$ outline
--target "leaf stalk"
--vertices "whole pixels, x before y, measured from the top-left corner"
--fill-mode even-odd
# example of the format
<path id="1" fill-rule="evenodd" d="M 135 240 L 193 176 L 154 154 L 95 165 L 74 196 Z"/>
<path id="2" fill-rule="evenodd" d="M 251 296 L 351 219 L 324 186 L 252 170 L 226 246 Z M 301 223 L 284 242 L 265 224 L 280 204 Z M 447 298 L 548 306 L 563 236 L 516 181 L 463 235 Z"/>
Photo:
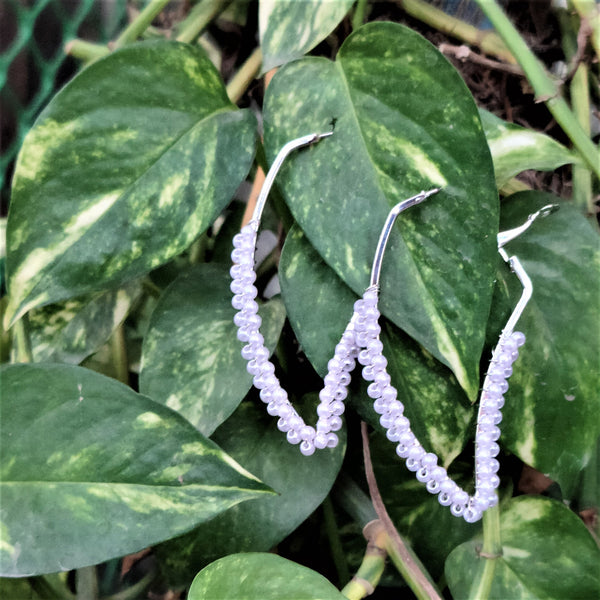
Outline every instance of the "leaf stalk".
<path id="1" fill-rule="evenodd" d="M 92 62 L 110 54 L 110 49 L 105 45 L 93 43 L 78 38 L 70 41 L 66 44 L 64 50 L 65 54 L 69 55 L 86 63 Z"/>
<path id="2" fill-rule="evenodd" d="M 136 41 L 151 24 L 155 17 L 159 15 L 170 0 L 151 0 L 148 4 L 137 16 L 123 31 L 118 37 L 112 45 L 115 49 Z"/>
<path id="3" fill-rule="evenodd" d="M 489 597 L 495 572 L 497 562 L 502 556 L 502 548 L 500 530 L 499 509 L 497 505 L 485 511 L 483 518 L 483 546 L 480 553 L 480 557 L 484 561 L 479 570 L 480 576 L 474 578 L 473 584 L 470 591 L 468 600 L 487 600 Z"/>
<path id="4" fill-rule="evenodd" d="M 233 0 L 203 0 L 194 6 L 185 19 L 179 25 L 177 31 L 176 40 L 180 42 L 189 43 L 193 42 L 212 21 L 215 17 L 225 10 Z"/>
<path id="5" fill-rule="evenodd" d="M 545 68 L 529 48 L 522 37 L 495 0 L 475 0 L 486 15 L 519 63 L 534 91 L 537 99 L 544 102 L 555 119 L 592 170 L 600 178 L 600 154 L 594 144 L 581 127 L 576 117 L 560 93 L 556 82 L 547 72 Z"/>
<path id="6" fill-rule="evenodd" d="M 450 15 L 422 0 L 397 0 L 401 7 L 412 17 L 450 36 L 481 49 L 484 53 L 494 56 L 503 61 L 510 64 L 516 64 L 517 61 L 502 39 L 496 33 L 483 31 L 457 18 Z"/>
<path id="7" fill-rule="evenodd" d="M 232 103 L 236 104 L 241 98 L 258 73 L 262 63 L 262 51 L 258 46 L 246 60 L 228 83 L 226 87 L 227 94 Z"/>

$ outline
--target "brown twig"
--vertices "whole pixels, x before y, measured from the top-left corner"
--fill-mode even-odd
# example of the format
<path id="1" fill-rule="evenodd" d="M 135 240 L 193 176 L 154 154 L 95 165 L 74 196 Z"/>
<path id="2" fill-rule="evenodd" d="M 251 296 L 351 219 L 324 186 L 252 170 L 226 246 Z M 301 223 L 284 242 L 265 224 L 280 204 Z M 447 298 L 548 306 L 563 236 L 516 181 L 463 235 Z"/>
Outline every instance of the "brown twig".
<path id="1" fill-rule="evenodd" d="M 388 552 L 395 565 L 399 570 L 418 599 L 441 600 L 441 596 L 419 560 L 399 534 L 387 512 L 377 485 L 372 463 L 366 422 L 361 422 L 361 429 L 365 472 L 370 495 L 375 510 L 386 531 L 388 539 Z M 398 557 L 399 561 L 393 559 Z"/>
<path id="2" fill-rule="evenodd" d="M 458 46 L 442 42 L 439 46 L 439 51 L 446 55 L 451 55 L 459 60 L 464 61 L 468 60 L 476 64 L 500 71 L 519 76 L 525 75 L 522 70 L 518 65 L 510 64 L 487 58 L 472 51 L 468 46 L 464 45 Z"/>

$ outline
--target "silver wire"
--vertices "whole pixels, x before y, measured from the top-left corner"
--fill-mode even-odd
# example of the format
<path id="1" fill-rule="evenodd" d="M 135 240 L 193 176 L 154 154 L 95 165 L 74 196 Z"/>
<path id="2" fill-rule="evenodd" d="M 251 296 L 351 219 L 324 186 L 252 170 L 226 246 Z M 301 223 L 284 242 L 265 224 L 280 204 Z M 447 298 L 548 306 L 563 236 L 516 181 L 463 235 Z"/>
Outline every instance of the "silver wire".
<path id="1" fill-rule="evenodd" d="M 268 172 L 256 203 L 251 221 L 260 221 L 268 195 L 278 171 L 289 154 L 295 149 L 315 143 L 324 138 L 331 136 L 333 131 L 325 133 L 313 133 L 290 141 L 281 148 Z"/>
<path id="2" fill-rule="evenodd" d="M 498 246 L 498 250 L 504 261 L 508 263 L 511 269 L 516 275 L 520 282 L 523 288 L 521 297 L 510 316 L 503 330 L 503 335 L 510 335 L 514 329 L 533 293 L 533 286 L 531 280 L 522 265 L 517 256 L 509 256 L 503 246 L 510 241 L 518 237 L 529 228 L 538 217 L 545 217 L 559 210 L 559 204 L 550 204 L 543 207 L 534 213 L 530 214 L 524 224 L 518 227 L 499 233 L 497 237 Z"/>
<path id="3" fill-rule="evenodd" d="M 374 261 L 372 267 L 369 289 L 379 289 L 379 284 L 380 274 L 384 251 L 395 220 L 402 211 L 406 209 L 422 202 L 432 195 L 440 191 L 442 188 L 435 188 L 428 191 L 422 191 L 418 194 L 395 205 L 391 210 L 382 229 L 376 250 Z"/>

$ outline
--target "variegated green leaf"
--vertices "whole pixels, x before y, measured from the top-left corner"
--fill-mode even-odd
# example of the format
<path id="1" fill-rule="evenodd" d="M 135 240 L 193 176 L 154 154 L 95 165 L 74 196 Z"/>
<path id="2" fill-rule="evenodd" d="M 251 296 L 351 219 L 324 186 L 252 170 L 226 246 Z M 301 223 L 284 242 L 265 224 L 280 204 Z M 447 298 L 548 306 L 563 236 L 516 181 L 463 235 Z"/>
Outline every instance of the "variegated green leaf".
<path id="1" fill-rule="evenodd" d="M 262 495 L 269 489 L 247 472 L 179 415 L 116 381 L 78 366 L 41 365 L 7 365 L 1 372 L 0 490 L 2 501 L 0 532 L 0 573 L 5 576 L 22 576 L 66 570 L 92 564 L 135 551 L 182 533 L 241 501 Z"/>
<path id="2" fill-rule="evenodd" d="M 259 0 L 259 17 L 260 41 L 263 58 L 263 72 L 301 57 L 329 35 L 346 15 L 355 0 Z"/>
<path id="3" fill-rule="evenodd" d="M 318 573 L 274 554 L 250 553 L 232 555 L 221 559 L 204 568 L 196 577 L 188 593 L 188 600 L 345 600 L 346 596 L 342 594 L 324 577 Z"/>
<path id="4" fill-rule="evenodd" d="M 502 556 L 496 559 L 490 593 L 487 597 L 491 600 L 520 599 L 564 600 L 568 598 L 594 599 L 600 596 L 600 550 L 582 521 L 562 503 L 541 497 L 522 496 L 511 501 L 501 512 L 500 535 L 502 546 Z M 482 541 L 474 540 L 458 547 L 450 555 L 446 563 L 445 573 L 453 598 L 477 597 L 469 592 L 478 589 L 487 559 L 480 555 Z"/>
<path id="5" fill-rule="evenodd" d="M 145 337 L 142 352 L 142 368 L 140 376 L 140 391 L 175 410 L 195 425 L 199 431 L 208 436 L 232 413 L 252 386 L 252 376 L 246 372 L 246 362 L 240 354 L 243 344 L 236 338 L 237 329 L 233 321 L 235 311 L 231 306 L 230 278 L 228 266 L 203 264 L 179 276 L 164 293 L 152 316 L 148 332 Z M 275 298 L 261 308 L 260 313 L 263 320 L 261 330 L 268 348 L 272 351 L 277 343 L 285 318 L 283 303 Z"/>
<path id="6" fill-rule="evenodd" d="M 112 333 L 124 320 L 133 304 L 141 293 L 141 286 L 136 281 L 120 289 L 91 294 L 33 310 L 29 313 L 28 330 L 34 362 L 57 362 L 78 364 L 101 347 L 110 337 Z"/>
<path id="7" fill-rule="evenodd" d="M 504 121 L 488 111 L 479 108 L 479 113 L 492 156 L 497 186 L 501 187 L 517 174 L 529 169 L 545 171 L 551 171 L 563 165 L 578 162 L 576 156 L 567 148 L 552 138 L 542 133 Z"/>
<path id="8" fill-rule="evenodd" d="M 382 319 L 384 351 L 393 385 L 399 390 L 399 398 L 404 404 L 413 429 L 425 447 L 439 456 L 443 465 L 448 465 L 461 452 L 468 437 L 472 411 L 464 394 L 451 372 L 391 323 Z M 334 350 L 351 316 L 356 296 L 323 261 L 298 227 L 293 227 L 286 240 L 280 262 L 280 278 L 283 296 L 290 322 L 295 331 L 303 350 L 319 374 L 324 375 L 327 371 L 327 361 L 333 356 Z M 366 385 L 360 393 L 352 396 L 352 402 L 365 420 L 379 428 L 378 415 L 372 410 L 372 401 L 366 394 Z M 353 377 L 360 379 L 360 364 Z M 390 442 L 389 451 L 394 454 L 394 447 Z"/>
<path id="9" fill-rule="evenodd" d="M 193 577 L 198 567 L 225 555 L 237 552 L 266 551 L 272 548 L 299 526 L 323 501 L 336 479 L 344 457 L 345 445 L 345 431 L 340 432 L 340 443 L 336 449 L 319 451 L 309 457 L 304 457 L 297 447 L 288 443 L 284 434 L 277 429 L 275 419 L 267 414 L 259 400 L 242 403 L 237 410 L 215 433 L 212 439 L 238 462 L 258 476 L 276 492 L 277 496 L 266 497 L 238 505 L 176 540 L 169 541 L 157 548 L 158 557 L 173 583 L 177 585 L 186 585 Z M 299 408 L 307 423 L 315 423 L 316 398 L 309 396 L 300 403 Z"/>
<path id="10" fill-rule="evenodd" d="M 383 314 L 451 368 L 473 401 L 479 386 L 479 363 L 489 311 L 496 260 L 495 236 L 497 232 L 498 204 L 491 159 L 474 101 L 458 73 L 432 45 L 410 29 L 391 23 L 371 23 L 359 29 L 345 41 L 335 62 L 310 57 L 284 66 L 272 80 L 265 98 L 265 143 L 270 159 L 289 139 L 315 131 L 329 131 L 335 123 L 334 135 L 310 149 L 299 151 L 284 164 L 279 182 L 294 216 L 322 257 L 355 293 L 361 294 L 369 284 L 369 273 L 380 232 L 391 206 L 425 189 L 444 188 L 425 203 L 402 214 L 391 236 L 383 266 L 381 285 L 381 307 Z"/>
<path id="11" fill-rule="evenodd" d="M 255 119 L 248 111 L 237 110 L 229 101 L 219 75 L 201 49 L 175 42 L 150 42 L 124 48 L 87 67 L 52 100 L 26 138 L 16 165 L 8 223 L 7 264 L 10 301 L 6 319 L 10 323 L 32 308 L 116 285 L 153 269 L 183 251 L 217 217 L 247 173 L 253 157 L 255 138 Z"/>
<path id="12" fill-rule="evenodd" d="M 526 232 L 505 247 L 510 254 L 518 256 L 533 283 L 533 295 L 517 327 L 527 335 L 527 342 L 520 350 L 520 357 L 514 365 L 505 404 L 501 443 L 527 463 L 560 483 L 565 498 L 572 496 L 579 472 L 589 460 L 600 432 L 600 409 L 598 357 L 600 353 L 600 321 L 597 316 L 600 303 L 600 250 L 598 236 L 584 217 L 572 206 L 562 202 L 559 212 L 535 222 Z M 558 199 L 548 194 L 529 192 L 515 195 L 503 205 L 502 226 L 506 229 L 522 224 L 529 214 Z M 522 289 L 516 276 L 502 263 L 499 276 L 498 297 L 510 295 L 510 307 L 516 304 Z M 496 304 L 506 307 L 506 300 Z"/>

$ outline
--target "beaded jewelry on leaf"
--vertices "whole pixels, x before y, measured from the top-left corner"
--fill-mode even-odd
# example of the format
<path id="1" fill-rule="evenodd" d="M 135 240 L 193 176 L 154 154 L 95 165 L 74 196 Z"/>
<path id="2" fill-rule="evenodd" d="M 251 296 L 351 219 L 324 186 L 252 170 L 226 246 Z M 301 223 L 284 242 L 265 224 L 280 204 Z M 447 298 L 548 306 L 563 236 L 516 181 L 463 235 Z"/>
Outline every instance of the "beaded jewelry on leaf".
<path id="1" fill-rule="evenodd" d="M 479 407 L 475 443 L 475 493 L 472 497 L 449 477 L 445 468 L 437 464 L 438 456 L 426 451 L 411 430 L 410 421 L 404 414 L 404 406 L 397 398 L 397 392 L 386 369 L 387 361 L 382 353 L 383 346 L 379 338 L 380 331 L 378 303 L 379 279 L 383 253 L 394 221 L 402 210 L 422 201 L 439 190 L 435 189 L 402 202 L 391 210 L 380 237 L 373 265 L 370 286 L 356 303 L 353 317 L 356 343 L 361 348 L 357 360 L 363 367 L 363 378 L 371 382 L 366 393 L 374 400 L 374 410 L 381 415 L 380 422 L 385 429 L 387 438 L 396 444 L 396 453 L 405 460 L 406 467 L 415 473 L 418 480 L 425 484 L 430 493 L 437 494 L 439 503 L 450 508 L 453 515 L 472 523 L 481 519 L 483 512 L 498 503 L 496 490 L 500 482 L 497 473 L 500 465 L 496 457 L 500 450 L 497 440 L 500 436 L 501 409 L 504 404 L 504 394 L 508 389 L 507 379 L 512 373 L 512 365 L 518 356 L 518 349 L 526 341 L 523 333 L 513 330 L 532 294 L 532 283 L 516 256 L 509 257 L 503 246 L 526 230 L 538 216 L 544 216 L 556 210 L 556 205 L 546 206 L 530 216 L 523 226 L 498 234 L 498 251 L 519 279 L 523 287 L 523 293 L 501 334 L 499 341 L 493 353 L 490 366 L 484 381 Z"/>
<path id="2" fill-rule="evenodd" d="M 253 385 L 260 390 L 260 398 L 267 406 L 267 413 L 278 418 L 277 427 L 286 434 L 288 442 L 299 445 L 303 455 L 312 455 L 316 449 L 332 448 L 338 445 L 337 431 L 341 429 L 345 398 L 358 351 L 354 338 L 354 319 L 350 321 L 335 349 L 334 355 L 328 364 L 328 373 L 324 379 L 324 387 L 319 394 L 320 403 L 317 409 L 318 420 L 315 428 L 307 425 L 291 404 L 275 373 L 275 367 L 269 359 L 269 352 L 264 343 L 264 339 L 259 330 L 261 324 L 256 297 L 254 262 L 257 234 L 261 217 L 267 197 L 276 175 L 284 160 L 294 149 L 309 145 L 329 136 L 331 132 L 323 134 L 312 134 L 291 141 L 281 149 L 267 175 L 251 219 L 233 239 L 232 266 L 230 273 L 232 277 L 231 290 L 234 294 L 232 305 L 238 311 L 234 318 L 238 331 L 237 338 L 246 344 L 242 350 L 242 356 L 248 361 L 247 370 L 253 377 Z"/>

